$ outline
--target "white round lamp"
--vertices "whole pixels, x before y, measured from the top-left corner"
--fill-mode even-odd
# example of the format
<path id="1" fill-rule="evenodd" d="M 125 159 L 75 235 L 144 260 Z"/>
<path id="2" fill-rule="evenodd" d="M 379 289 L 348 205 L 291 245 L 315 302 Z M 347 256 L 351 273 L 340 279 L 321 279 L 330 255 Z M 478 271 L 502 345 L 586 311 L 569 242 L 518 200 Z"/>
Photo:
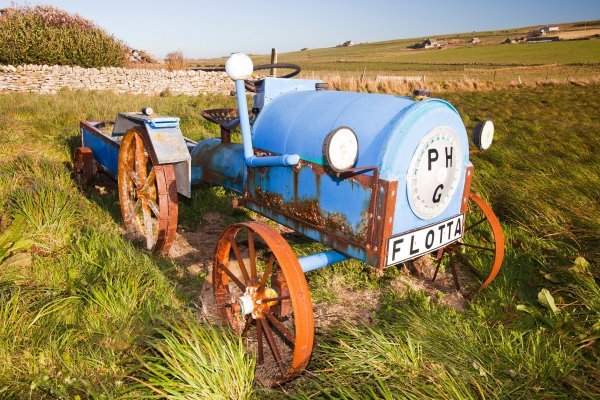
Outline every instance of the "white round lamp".
<path id="1" fill-rule="evenodd" d="M 247 79 L 251 77 L 253 70 L 253 64 L 251 59 L 246 55 L 242 53 L 233 53 L 226 62 L 225 67 L 226 73 L 233 81 Z"/>

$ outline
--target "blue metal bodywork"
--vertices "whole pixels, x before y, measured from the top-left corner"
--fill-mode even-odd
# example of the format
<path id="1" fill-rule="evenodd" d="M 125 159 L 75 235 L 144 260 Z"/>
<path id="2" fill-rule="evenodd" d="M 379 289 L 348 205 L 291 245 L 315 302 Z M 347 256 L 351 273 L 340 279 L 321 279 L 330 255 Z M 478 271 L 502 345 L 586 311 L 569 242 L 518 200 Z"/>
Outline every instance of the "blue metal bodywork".
<path id="1" fill-rule="evenodd" d="M 118 155 L 120 146 L 120 142 L 116 139 L 106 134 L 99 129 L 98 126 L 103 123 L 99 122 L 90 122 L 81 123 L 82 146 L 91 148 L 95 159 L 100 166 L 108 173 L 114 177 L 117 177 L 118 163 Z"/>
<path id="2" fill-rule="evenodd" d="M 247 169 L 244 163 L 244 151 L 241 144 L 229 143 L 222 143 L 220 139 L 212 138 L 200 142 L 195 146 L 191 152 L 192 164 L 192 184 L 204 182 L 222 186 L 239 194 L 243 194 L 245 184 Z"/>
<path id="3" fill-rule="evenodd" d="M 207 139 L 190 148 L 183 142 L 191 160 L 191 183 L 205 182 L 222 186 L 241 195 L 243 205 L 336 250 L 302 258 L 303 269 L 307 271 L 352 257 L 381 267 L 385 256 L 385 245 L 389 237 L 447 219 L 460 213 L 466 170 L 469 166 L 467 133 L 458 112 L 448 103 L 437 99 L 416 101 L 408 97 L 361 93 L 315 90 L 315 80 L 291 80 L 267 78 L 256 95 L 254 107 L 260 110 L 253 126 L 249 122 L 243 81 L 236 81 L 243 144 L 222 143 L 220 139 Z M 408 201 L 406 173 L 421 139 L 436 127 L 448 127 L 457 133 L 461 147 L 462 167 L 456 193 L 444 211 L 433 219 L 423 220 L 413 213 Z M 337 174 L 328 167 L 323 157 L 323 141 L 330 132 L 341 125 L 349 127 L 358 135 L 359 151 L 356 167 L 367 168 L 348 175 Z M 112 174 L 116 174 L 119 142 L 112 137 L 81 125 L 84 145 L 92 148 L 96 159 Z M 166 118 L 146 127 L 157 132 L 167 132 L 174 129 L 174 119 Z M 181 160 L 180 142 L 176 152 Z M 154 137 L 158 143 L 164 138 Z M 165 145 L 163 154 L 170 149 Z"/>

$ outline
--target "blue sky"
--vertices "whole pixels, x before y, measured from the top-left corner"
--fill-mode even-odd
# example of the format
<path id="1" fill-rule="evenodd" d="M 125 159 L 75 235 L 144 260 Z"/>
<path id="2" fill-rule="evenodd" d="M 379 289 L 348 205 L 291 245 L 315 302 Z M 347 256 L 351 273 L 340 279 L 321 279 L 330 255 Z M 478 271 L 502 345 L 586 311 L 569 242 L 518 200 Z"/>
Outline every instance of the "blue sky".
<path id="1" fill-rule="evenodd" d="M 349 40 L 356 42 L 368 42 L 451 33 L 465 32 L 594 19 L 600 19 L 600 0 L 523 0 L 489 1 L 479 0 L 412 1 L 374 0 L 367 1 L 351 0 L 281 0 L 273 1 L 255 0 L 251 1 L 231 0 L 147 0 L 143 1 L 123 0 L 29 0 L 28 4 L 51 4 L 92 20 L 134 48 L 146 49 L 160 57 L 173 50 L 182 50 L 185 56 L 194 58 L 222 56 L 238 51 L 250 53 L 268 53 L 273 46 L 283 52 L 304 48 L 328 47 Z M 12 1 L 0 0 L 0 8 L 9 6 Z"/>

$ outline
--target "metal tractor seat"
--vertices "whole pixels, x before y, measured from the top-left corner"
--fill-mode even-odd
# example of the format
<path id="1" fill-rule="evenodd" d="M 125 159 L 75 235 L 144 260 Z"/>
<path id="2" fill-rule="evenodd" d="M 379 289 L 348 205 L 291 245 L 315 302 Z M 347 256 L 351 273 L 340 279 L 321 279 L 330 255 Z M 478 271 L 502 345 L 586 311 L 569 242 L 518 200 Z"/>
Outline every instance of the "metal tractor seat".
<path id="1" fill-rule="evenodd" d="M 237 108 L 224 109 L 213 109 L 201 111 L 200 115 L 209 121 L 220 126 L 221 128 L 221 139 L 223 143 L 229 143 L 231 140 L 231 132 L 238 127 L 240 122 L 238 110 Z M 249 112 L 250 119 L 252 119 L 254 113 Z"/>

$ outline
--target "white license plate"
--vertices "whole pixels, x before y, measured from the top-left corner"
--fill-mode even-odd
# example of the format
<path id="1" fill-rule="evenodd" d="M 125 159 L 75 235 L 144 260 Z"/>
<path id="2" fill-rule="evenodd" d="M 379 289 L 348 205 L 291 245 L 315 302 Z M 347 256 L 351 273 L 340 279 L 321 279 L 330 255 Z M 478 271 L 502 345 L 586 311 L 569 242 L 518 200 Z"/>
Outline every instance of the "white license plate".
<path id="1" fill-rule="evenodd" d="M 462 214 L 432 225 L 395 236 L 389 238 L 387 248 L 387 265 L 395 264 L 419 257 L 423 255 L 445 246 L 461 238 L 463 233 L 464 216 Z"/>

